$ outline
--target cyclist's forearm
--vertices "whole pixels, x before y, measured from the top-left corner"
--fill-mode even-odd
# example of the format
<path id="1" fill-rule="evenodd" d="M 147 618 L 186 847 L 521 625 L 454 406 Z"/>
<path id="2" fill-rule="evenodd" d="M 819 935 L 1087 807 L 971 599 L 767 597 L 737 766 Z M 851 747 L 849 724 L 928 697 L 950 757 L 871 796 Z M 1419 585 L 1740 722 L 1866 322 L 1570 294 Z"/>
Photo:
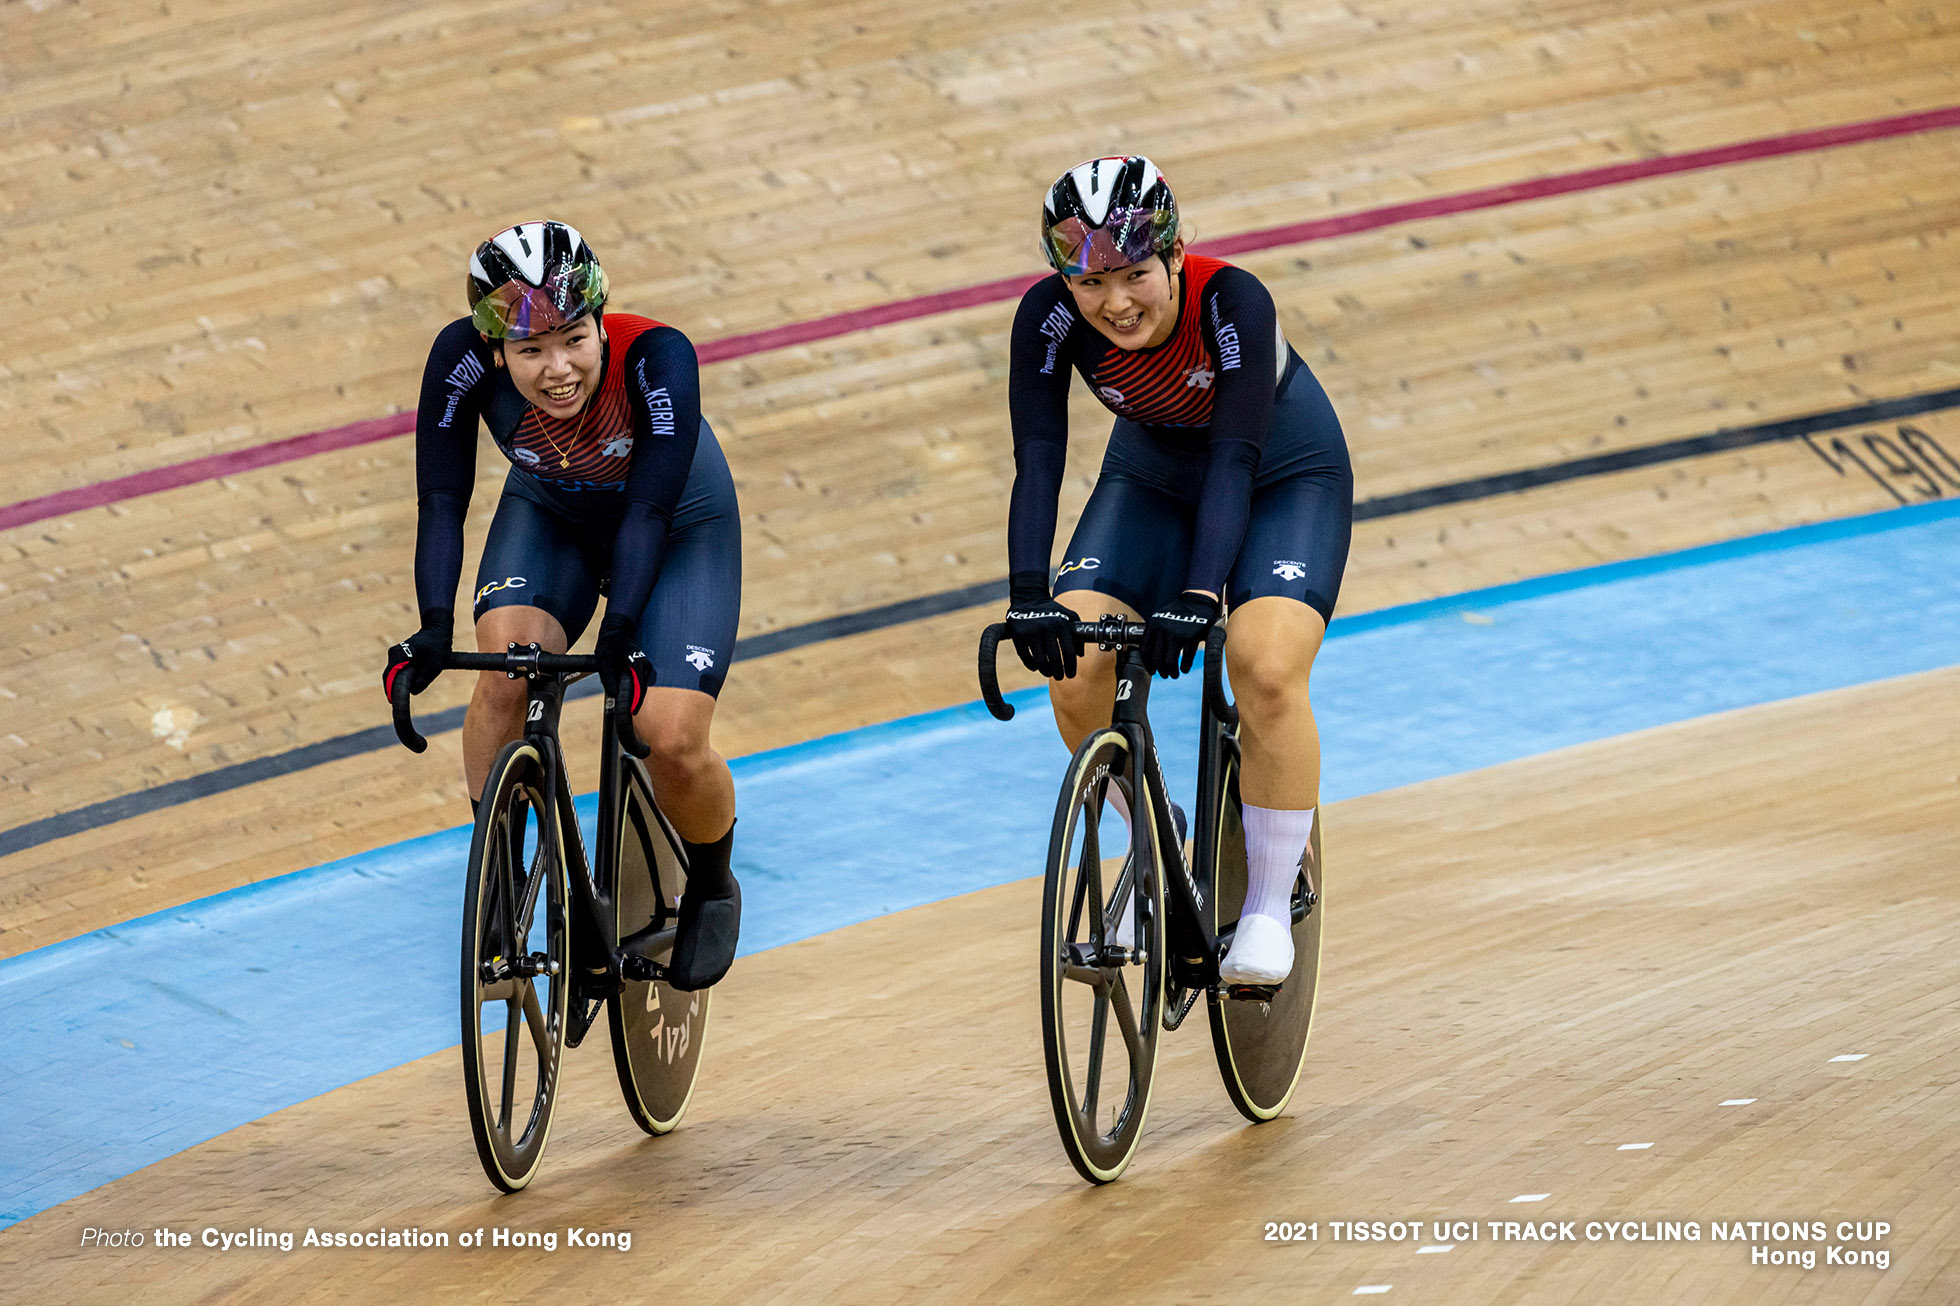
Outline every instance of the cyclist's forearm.
<path id="1" fill-rule="evenodd" d="M 1017 471 L 1011 496 L 1008 529 L 1010 572 L 1038 572 L 1047 577 L 1057 520 L 1059 491 L 1065 462 L 1065 446 L 1045 440 L 1031 440 L 1017 444 L 1015 455 Z"/>
<path id="2" fill-rule="evenodd" d="M 628 617 L 636 623 L 648 600 L 659 572 L 661 558 L 670 528 L 670 515 L 651 504 L 636 502 L 629 504 L 616 533 L 613 552 L 613 572 L 607 614 Z"/>
<path id="3" fill-rule="evenodd" d="M 437 609 L 447 612 L 452 611 L 463 558 L 464 521 L 467 509 L 467 497 L 444 491 L 438 491 L 423 496 L 419 504 L 414 571 L 419 613 Z"/>
<path id="4" fill-rule="evenodd" d="M 1243 542 L 1249 515 L 1252 485 L 1259 457 L 1259 446 L 1245 440 L 1213 439 L 1200 492 L 1191 558 L 1183 588 L 1220 595 Z"/>

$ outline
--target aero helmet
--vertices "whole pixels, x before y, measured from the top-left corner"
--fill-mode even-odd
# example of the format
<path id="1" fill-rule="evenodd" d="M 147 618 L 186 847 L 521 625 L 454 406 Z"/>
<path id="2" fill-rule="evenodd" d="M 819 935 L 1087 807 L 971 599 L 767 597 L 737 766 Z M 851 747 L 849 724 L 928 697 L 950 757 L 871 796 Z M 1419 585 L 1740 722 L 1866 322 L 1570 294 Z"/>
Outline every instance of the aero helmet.
<path id="1" fill-rule="evenodd" d="M 1051 186 L 1045 202 L 1042 224 L 1043 248 L 1050 265 L 1066 276 L 1100 272 L 1141 262 L 1170 250 L 1179 232 L 1177 207 L 1166 180 L 1150 160 L 1141 156 L 1111 156 L 1088 161 L 1071 168 Z"/>
<path id="2" fill-rule="evenodd" d="M 576 229 L 556 221 L 537 221 L 514 225 L 480 244 L 470 260 L 467 288 L 472 320 L 482 333 L 496 339 L 521 339 L 555 330 L 603 307 L 608 293 L 608 281 L 591 249 Z"/>

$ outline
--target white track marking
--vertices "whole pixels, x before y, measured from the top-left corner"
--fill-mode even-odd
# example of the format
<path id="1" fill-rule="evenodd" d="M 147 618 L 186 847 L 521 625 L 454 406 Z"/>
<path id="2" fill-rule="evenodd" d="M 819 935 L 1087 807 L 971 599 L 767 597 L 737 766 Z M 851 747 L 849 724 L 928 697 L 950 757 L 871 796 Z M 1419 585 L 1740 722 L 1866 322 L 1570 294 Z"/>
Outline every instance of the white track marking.
<path id="1" fill-rule="evenodd" d="M 1737 1098 L 1724 1100 L 1720 1105 L 1725 1106 L 1735 1106 L 1751 1104 L 1757 1101 L 1757 1099 L 1751 1098 Z"/>
<path id="2" fill-rule="evenodd" d="M 1513 1204 L 1543 1201 L 1549 1197 L 1549 1193 L 1539 1193 L 1535 1194 L 1523 1194 L 1514 1197 L 1509 1201 Z"/>
<path id="3" fill-rule="evenodd" d="M 1433 1244 L 1422 1246 L 1417 1250 L 1417 1254 L 1426 1254 L 1443 1253 L 1453 1249 L 1454 1244 Z"/>
<path id="4" fill-rule="evenodd" d="M 1387 1284 L 1379 1285 L 1364 1285 L 1356 1288 L 1352 1295 L 1377 1295 L 1387 1293 L 1393 1285 Z"/>
<path id="5" fill-rule="evenodd" d="M 1842 1054 L 1828 1059 L 1832 1062 L 1854 1062 L 1866 1059 L 1869 1054 L 1864 1054 Z"/>
<path id="6" fill-rule="evenodd" d="M 1629 1150 L 1644 1150 L 1652 1147 L 1653 1143 L 1630 1143 L 1621 1145 L 1616 1150 L 1626 1151 Z"/>

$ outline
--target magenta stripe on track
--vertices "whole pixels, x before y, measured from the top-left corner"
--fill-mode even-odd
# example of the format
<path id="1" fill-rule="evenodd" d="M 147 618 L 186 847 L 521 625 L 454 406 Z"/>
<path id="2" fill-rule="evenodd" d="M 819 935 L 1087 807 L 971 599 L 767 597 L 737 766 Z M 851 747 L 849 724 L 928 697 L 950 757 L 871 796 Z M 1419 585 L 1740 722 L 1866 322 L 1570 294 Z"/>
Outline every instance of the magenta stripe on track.
<path id="1" fill-rule="evenodd" d="M 1401 223 L 1458 214 L 1685 172 L 1820 150 L 1960 126 L 1960 105 L 1611 165 L 1252 231 L 1201 243 L 1197 248 L 1212 256 L 1240 254 L 1374 230 Z M 169 489 L 411 433 L 414 413 L 403 413 L 159 468 L 0 507 L 0 530 Z M 705 342 L 697 347 L 702 364 L 718 363 L 881 326 L 1015 298 L 1046 273 L 1027 274 Z"/>
<path id="2" fill-rule="evenodd" d="M 0 529 L 40 521 L 48 518 L 315 455 L 408 434 L 414 430 L 415 414 L 403 413 L 169 465 L 0 507 Z"/>

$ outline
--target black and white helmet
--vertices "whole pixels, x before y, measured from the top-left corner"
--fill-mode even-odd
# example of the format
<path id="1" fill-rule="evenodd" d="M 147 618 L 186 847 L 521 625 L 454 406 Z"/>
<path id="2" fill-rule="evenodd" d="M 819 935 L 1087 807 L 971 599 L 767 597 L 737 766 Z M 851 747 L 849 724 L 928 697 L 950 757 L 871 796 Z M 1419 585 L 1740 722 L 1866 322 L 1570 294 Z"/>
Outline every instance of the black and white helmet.
<path id="1" fill-rule="evenodd" d="M 479 330 L 494 339 L 520 339 L 555 330 L 603 307 L 607 297 L 607 279 L 591 249 L 577 230 L 559 221 L 521 222 L 482 242 L 469 261 L 468 292 L 472 318 Z"/>
<path id="2" fill-rule="evenodd" d="M 1061 176 L 1048 190 L 1042 222 L 1043 249 L 1050 264 L 1065 276 L 1101 272 L 1137 263 L 1169 250 L 1177 238 L 1179 226 L 1177 207 L 1168 183 L 1151 160 L 1141 156 L 1111 156 L 1080 163 Z"/>

